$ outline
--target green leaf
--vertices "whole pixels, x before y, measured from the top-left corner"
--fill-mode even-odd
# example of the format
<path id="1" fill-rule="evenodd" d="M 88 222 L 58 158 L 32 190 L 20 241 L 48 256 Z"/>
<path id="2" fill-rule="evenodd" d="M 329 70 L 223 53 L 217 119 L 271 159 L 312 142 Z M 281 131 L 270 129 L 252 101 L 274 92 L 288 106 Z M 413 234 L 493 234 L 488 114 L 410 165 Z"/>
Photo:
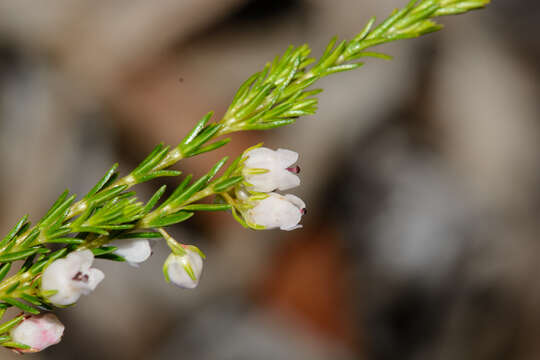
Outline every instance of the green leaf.
<path id="1" fill-rule="evenodd" d="M 8 335 L 4 335 L 0 336 L 0 344 L 3 343 L 7 342 L 11 340 L 11 337 Z"/>
<path id="2" fill-rule="evenodd" d="M 122 224 L 116 225 L 112 224 L 110 225 L 103 225 L 99 226 L 99 228 L 109 230 L 124 230 L 131 229 L 135 227 L 135 224 Z"/>
<path id="3" fill-rule="evenodd" d="M 3 239 L 0 243 L 0 247 L 4 246 L 13 240 L 15 237 L 19 232 L 23 226 L 27 223 L 28 215 L 24 215 Z"/>
<path id="4" fill-rule="evenodd" d="M 35 239 L 39 236 L 40 232 L 41 231 L 37 228 L 34 228 L 24 239 L 19 245 L 17 246 L 21 248 L 28 247 L 32 246 Z"/>
<path id="5" fill-rule="evenodd" d="M 69 190 L 66 189 L 58 198 L 48 211 L 43 218 L 44 219 L 46 218 L 61 205 L 62 205 L 67 198 L 69 194 Z"/>
<path id="6" fill-rule="evenodd" d="M 243 176 L 235 176 L 223 180 L 215 184 L 213 188 L 214 192 L 218 193 L 221 192 L 225 191 L 231 187 L 239 183 L 244 180 Z"/>
<path id="7" fill-rule="evenodd" d="M 213 112 L 209 112 L 199 120 L 197 124 L 191 131 L 182 141 L 180 145 L 184 147 L 189 144 L 196 138 L 206 125 L 209 120 L 213 115 Z"/>
<path id="8" fill-rule="evenodd" d="M 18 281 L 16 282 L 11 285 L 5 290 L 5 294 L 9 294 L 11 293 L 19 287 L 20 283 L 20 281 Z"/>
<path id="9" fill-rule="evenodd" d="M 167 186 L 163 184 L 156 192 L 151 198 L 145 206 L 143 210 L 144 215 L 145 214 L 152 210 L 155 206 L 166 190 Z"/>
<path id="10" fill-rule="evenodd" d="M 140 177 L 145 175 L 154 168 L 166 157 L 169 152 L 169 146 L 164 146 L 161 144 L 155 148 L 151 155 L 144 160 L 131 174 L 136 178 L 138 182 Z"/>
<path id="11" fill-rule="evenodd" d="M 198 191 L 202 189 L 207 183 L 209 179 L 209 173 L 200 178 L 187 189 L 178 195 L 174 198 L 170 197 L 167 202 L 163 204 L 160 208 L 164 205 L 168 205 L 177 206 L 182 204 Z"/>
<path id="12" fill-rule="evenodd" d="M 16 317 L 11 320 L 4 323 L 0 325 L 0 334 L 6 333 L 7 332 L 12 328 L 17 325 L 24 319 L 24 315 L 21 315 Z"/>
<path id="13" fill-rule="evenodd" d="M 140 173 L 143 168 L 154 159 L 159 152 L 161 152 L 164 147 L 163 143 L 159 143 L 161 144 L 156 145 L 150 154 L 133 170 L 132 174 L 139 173 Z"/>
<path id="14" fill-rule="evenodd" d="M 222 211 L 229 210 L 231 209 L 231 205 L 227 204 L 191 204 L 193 205 L 188 205 L 183 207 L 182 210 L 189 211 Z"/>
<path id="15" fill-rule="evenodd" d="M 352 70 L 360 67 L 364 65 L 364 63 L 354 63 L 350 64 L 346 64 L 338 65 L 330 67 L 323 72 L 324 75 L 327 75 L 340 72 Z"/>
<path id="16" fill-rule="evenodd" d="M 370 32 L 372 28 L 374 23 L 375 23 L 376 19 L 375 17 L 372 17 L 368 22 L 361 32 L 354 38 L 352 42 L 358 42 L 363 41 Z"/>
<path id="17" fill-rule="evenodd" d="M 391 26 L 404 17 L 409 14 L 412 9 L 418 1 L 416 0 L 410 0 L 407 6 L 396 12 L 391 16 L 389 17 L 374 29 L 368 37 L 371 38 L 380 36 L 387 31 Z"/>
<path id="18" fill-rule="evenodd" d="M 192 175 L 191 174 L 187 176 L 186 177 L 179 185 L 169 197 L 159 208 L 160 209 L 161 209 L 168 205 L 175 199 L 179 197 L 184 191 L 184 190 L 191 180 L 192 179 Z"/>
<path id="19" fill-rule="evenodd" d="M 84 240 L 79 238 L 63 237 L 64 238 L 58 238 L 52 239 L 45 241 L 48 243 L 53 243 L 70 244 L 74 244 L 76 245 L 81 244 L 85 241 Z"/>
<path id="20" fill-rule="evenodd" d="M 25 262 L 24 262 L 19 271 L 19 273 L 22 273 L 27 271 L 33 264 L 36 254 L 35 254 L 26 258 Z"/>
<path id="21" fill-rule="evenodd" d="M 159 171 L 155 171 L 147 174 L 138 178 L 138 183 L 146 182 L 154 179 L 160 177 L 167 177 L 178 176 L 182 173 L 180 171 L 170 170 L 161 170 Z"/>
<path id="22" fill-rule="evenodd" d="M 393 57 L 389 55 L 377 52 L 371 52 L 368 51 L 364 52 L 360 52 L 353 57 L 352 57 L 347 60 L 352 60 L 357 59 L 363 57 L 370 57 L 377 58 L 385 60 L 389 60 L 388 61 L 393 59 Z"/>
<path id="23" fill-rule="evenodd" d="M 21 299 L 22 299 L 36 306 L 40 306 L 43 304 L 41 300 L 38 297 L 24 293 L 20 295 Z"/>
<path id="24" fill-rule="evenodd" d="M 211 124 L 206 127 L 199 135 L 188 144 L 182 147 L 181 151 L 184 156 L 187 157 L 191 156 L 195 152 L 205 143 L 216 135 L 223 125 L 221 124 Z"/>
<path id="25" fill-rule="evenodd" d="M 2 298 L 2 302 L 3 301 L 28 313 L 36 315 L 40 313 L 41 312 L 33 307 L 32 307 L 13 298 L 12 298 L 6 297 L 8 298 Z"/>
<path id="26" fill-rule="evenodd" d="M 26 350 L 31 349 L 31 347 L 27 345 L 21 343 L 10 341 L 9 341 L 1 344 L 1 346 L 9 348 L 12 348 L 20 350 Z"/>
<path id="27" fill-rule="evenodd" d="M 176 213 L 162 217 L 159 217 L 153 220 L 149 223 L 148 222 L 148 227 L 163 227 L 171 225 L 182 222 L 188 219 L 192 216 L 194 215 L 194 212 L 181 211 Z"/>
<path id="28" fill-rule="evenodd" d="M 249 130 L 267 130 L 295 123 L 296 119 L 292 118 L 294 119 L 282 119 L 269 122 L 267 122 L 260 124 L 255 124 L 249 125 L 244 127 L 244 129 Z"/>
<path id="29" fill-rule="evenodd" d="M 7 262 L 0 266 L 0 281 L 2 281 L 8 273 L 11 267 L 11 262 Z"/>
<path id="30" fill-rule="evenodd" d="M 13 261 L 24 259 L 32 255 L 37 253 L 41 249 L 36 247 L 37 248 L 26 249 L 28 250 L 23 250 L 11 253 L 4 254 L 0 255 L 0 262 L 4 262 Z"/>
<path id="31" fill-rule="evenodd" d="M 220 140 L 208 145 L 204 147 L 201 147 L 197 150 L 190 153 L 190 156 L 193 156 L 212 151 L 221 147 L 229 143 L 231 139 L 229 138 L 225 138 L 227 139 Z"/>
<path id="32" fill-rule="evenodd" d="M 47 239 L 46 243 L 55 238 L 62 237 L 70 233 L 71 233 L 71 227 L 68 225 L 64 225 L 59 227 L 47 229 L 47 231 L 45 231 L 45 236 Z"/>
<path id="33" fill-rule="evenodd" d="M 208 178 L 207 181 L 210 181 L 228 160 L 228 157 L 226 156 L 216 163 L 212 168 L 207 174 Z"/>
<path id="34" fill-rule="evenodd" d="M 96 258 L 103 259 L 120 262 L 124 262 L 126 261 L 125 258 L 122 257 L 113 253 L 106 253 L 108 254 L 104 254 L 96 256 Z"/>
<path id="35" fill-rule="evenodd" d="M 76 231 L 84 233 L 86 232 L 90 233 L 94 233 L 105 236 L 109 235 L 109 232 L 99 227 L 95 226 L 81 226 L 77 228 Z"/>
<path id="36" fill-rule="evenodd" d="M 66 190 L 57 201 L 51 208 L 47 214 L 38 224 L 40 229 L 46 228 L 54 222 L 57 221 L 59 217 L 65 216 L 66 212 L 73 202 L 76 196 L 74 195 L 67 197 L 68 194 Z"/>
<path id="37" fill-rule="evenodd" d="M 121 234 L 115 237 L 117 239 L 127 239 L 146 238 L 160 238 L 163 236 L 162 235 L 156 232 L 139 232 L 131 233 L 127 233 Z"/>
<path id="38" fill-rule="evenodd" d="M 118 249 L 117 247 L 113 246 L 102 246 L 104 247 L 96 248 L 95 248 L 91 250 L 95 257 L 104 255 L 112 253 Z"/>
<path id="39" fill-rule="evenodd" d="M 90 200 L 93 206 L 100 204 L 109 200 L 120 194 L 122 192 L 128 188 L 128 185 L 118 185 L 109 189 L 102 191 L 97 194 L 92 198 Z"/>
<path id="40" fill-rule="evenodd" d="M 102 189 L 109 181 L 115 173 L 119 165 L 116 162 L 108 171 L 98 182 L 88 193 L 84 198 L 88 198 L 92 196 Z"/>

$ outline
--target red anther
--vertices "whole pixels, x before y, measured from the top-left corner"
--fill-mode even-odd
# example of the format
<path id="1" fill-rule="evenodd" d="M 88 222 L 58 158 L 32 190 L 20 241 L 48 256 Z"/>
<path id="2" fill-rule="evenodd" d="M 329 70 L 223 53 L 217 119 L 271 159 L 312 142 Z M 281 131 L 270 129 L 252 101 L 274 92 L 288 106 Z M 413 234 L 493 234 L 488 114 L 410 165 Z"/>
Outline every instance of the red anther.
<path id="1" fill-rule="evenodd" d="M 307 213 L 307 209 L 306 208 L 302 208 L 300 211 L 302 215 L 306 215 Z"/>
<path id="2" fill-rule="evenodd" d="M 292 173 L 296 174 L 300 173 L 300 167 L 298 166 L 292 166 L 285 169 Z"/>

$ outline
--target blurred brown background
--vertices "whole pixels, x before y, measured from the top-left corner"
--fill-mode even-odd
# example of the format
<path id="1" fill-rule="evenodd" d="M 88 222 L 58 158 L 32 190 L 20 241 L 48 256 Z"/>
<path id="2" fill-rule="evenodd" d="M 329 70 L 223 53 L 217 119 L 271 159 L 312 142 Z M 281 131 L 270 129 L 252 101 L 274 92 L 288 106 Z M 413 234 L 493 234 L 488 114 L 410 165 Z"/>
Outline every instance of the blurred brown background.
<path id="1" fill-rule="evenodd" d="M 167 250 L 157 243 L 151 260 L 135 270 L 124 264 L 99 262 L 107 277 L 96 292 L 58 314 L 67 327 L 63 342 L 32 358 L 37 359 L 195 359 L 199 360 L 348 359 L 435 359 L 439 360 L 532 359 L 540 358 L 540 261 L 540 128 L 539 124 L 540 4 L 536 1 L 495 1 L 487 10 L 441 20 L 448 28 L 432 35 L 383 47 L 396 58 L 393 62 L 371 61 L 363 69 L 323 79 L 319 113 L 290 127 L 264 133 L 240 133 L 224 150 L 180 163 L 183 170 L 200 174 L 223 153 L 234 155 L 263 140 L 267 146 L 288 148 L 301 152 L 302 187 L 293 191 L 305 199 L 310 209 L 302 230 L 258 232 L 244 230 L 227 214 L 203 214 L 172 231 L 179 240 L 199 245 L 208 255 L 203 281 L 195 291 L 182 291 L 164 283 L 160 269 Z M 309 43 L 318 55 L 333 34 L 350 39 L 373 14 L 382 18 L 406 0 L 205 0 L 121 1 L 55 0 L 51 1 L 1 0 L 0 5 L 0 222 L 3 232 L 27 211 L 35 221 L 66 186 L 81 195 L 117 160 L 125 174 L 160 141 L 175 145 L 198 118 L 211 109 L 222 115 L 240 83 L 291 44 Z M 159 186 L 157 182 L 138 189 L 144 198 Z M 16 356 L 4 350 L 1 360 Z"/>

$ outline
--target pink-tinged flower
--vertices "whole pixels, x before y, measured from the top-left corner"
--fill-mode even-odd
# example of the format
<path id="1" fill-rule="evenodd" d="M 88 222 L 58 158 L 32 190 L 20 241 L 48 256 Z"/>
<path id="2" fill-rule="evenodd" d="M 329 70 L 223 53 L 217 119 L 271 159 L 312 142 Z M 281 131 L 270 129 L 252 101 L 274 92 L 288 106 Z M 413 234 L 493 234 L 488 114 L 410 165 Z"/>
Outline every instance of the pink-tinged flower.
<path id="1" fill-rule="evenodd" d="M 165 263 L 163 268 L 165 277 L 167 281 L 170 281 L 179 287 L 190 289 L 197 287 L 200 279 L 203 268 L 203 259 L 204 255 L 199 249 L 194 246 L 184 246 L 183 248 L 185 252 L 183 255 L 179 255 L 172 253 L 170 254 Z"/>
<path id="2" fill-rule="evenodd" d="M 56 316 L 51 313 L 45 313 L 47 314 L 35 315 L 27 317 L 10 331 L 10 335 L 13 341 L 30 347 L 30 349 L 14 349 L 15 351 L 25 353 L 38 352 L 52 345 L 59 343 L 62 337 L 65 326 L 60 322 Z"/>
<path id="3" fill-rule="evenodd" d="M 246 181 L 250 184 L 249 190 L 257 192 L 270 192 L 278 189 L 283 191 L 300 185 L 300 178 L 294 174 L 299 173 L 300 169 L 298 166 L 292 166 L 298 161 L 298 153 L 290 150 L 283 149 L 273 150 L 263 147 L 258 147 L 246 152 L 247 159 L 244 162 L 244 167 L 243 174 Z"/>
<path id="4" fill-rule="evenodd" d="M 105 276 L 103 272 L 95 268 L 91 268 L 94 258 L 92 251 L 88 250 L 84 250 L 71 253 L 64 258 L 55 261 L 47 267 L 43 273 L 41 281 L 41 287 L 42 291 L 57 291 L 47 299 L 52 303 L 60 306 L 73 304 L 79 299 L 81 295 L 87 295 L 94 290 L 99 283 L 103 280 Z"/>
<path id="5" fill-rule="evenodd" d="M 282 230 L 290 231 L 301 227 L 299 223 L 302 217 L 306 213 L 305 204 L 299 197 L 290 194 L 282 195 L 275 193 L 269 193 L 266 198 L 256 202 L 255 206 L 245 212 L 244 217 L 248 224 L 254 225 L 268 229 L 280 228 Z"/>

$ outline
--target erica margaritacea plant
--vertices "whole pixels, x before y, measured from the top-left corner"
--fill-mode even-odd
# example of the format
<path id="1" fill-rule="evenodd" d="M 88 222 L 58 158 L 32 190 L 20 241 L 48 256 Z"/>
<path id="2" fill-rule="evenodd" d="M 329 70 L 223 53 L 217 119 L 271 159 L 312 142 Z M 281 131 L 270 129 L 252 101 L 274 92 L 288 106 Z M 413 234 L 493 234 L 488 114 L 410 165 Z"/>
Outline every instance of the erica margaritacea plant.
<path id="1" fill-rule="evenodd" d="M 213 113 L 209 113 L 196 123 L 193 129 L 174 147 L 159 144 L 133 171 L 120 178 L 117 164 L 111 167 L 92 189 L 80 199 L 66 190 L 35 225 L 28 223 L 28 216 L 22 217 L 0 242 L 0 319 L 11 306 L 24 312 L 0 325 L 0 345 L 21 352 L 36 352 L 59 341 L 65 328 L 54 315 L 40 312 L 70 305 L 99 289 L 98 285 L 105 277 L 96 260 L 125 261 L 134 266 L 143 262 L 152 254 L 149 239 L 164 239 L 171 251 L 163 266 L 164 279 L 181 288 L 195 288 L 201 279 L 205 257 L 202 251 L 193 245 L 179 243 L 167 233 L 166 228 L 187 220 L 199 211 L 230 211 L 234 218 L 245 227 L 257 230 L 270 229 L 294 230 L 299 228 L 302 217 L 306 212 L 306 204 L 295 195 L 280 193 L 300 186 L 297 152 L 282 149 L 274 150 L 258 146 L 248 149 L 226 167 L 227 158 L 220 160 L 202 177 L 195 179 L 190 175 L 184 176 L 171 194 L 165 197 L 165 185 L 159 188 L 147 202 L 140 201 L 132 190 L 135 185 L 162 177 L 181 177 L 181 172 L 169 168 L 183 159 L 215 150 L 227 144 L 231 139 L 221 137 L 231 133 L 249 130 L 267 130 L 291 124 L 304 115 L 314 114 L 317 108 L 317 95 L 323 90 L 311 88 L 316 81 L 330 74 L 356 69 L 363 65 L 362 59 L 369 57 L 389 59 L 388 55 L 369 50 L 374 46 L 393 41 L 416 37 L 439 30 L 441 26 L 433 20 L 438 16 L 459 14 L 485 6 L 490 0 L 412 0 L 403 8 L 394 12 L 377 26 L 374 18 L 352 39 L 339 42 L 333 38 L 320 58 L 311 57 L 308 45 L 292 46 L 240 86 L 229 108 L 221 119 L 212 122 Z M 23 264 L 14 272 L 10 272 L 13 263 L 21 259 Z"/>

